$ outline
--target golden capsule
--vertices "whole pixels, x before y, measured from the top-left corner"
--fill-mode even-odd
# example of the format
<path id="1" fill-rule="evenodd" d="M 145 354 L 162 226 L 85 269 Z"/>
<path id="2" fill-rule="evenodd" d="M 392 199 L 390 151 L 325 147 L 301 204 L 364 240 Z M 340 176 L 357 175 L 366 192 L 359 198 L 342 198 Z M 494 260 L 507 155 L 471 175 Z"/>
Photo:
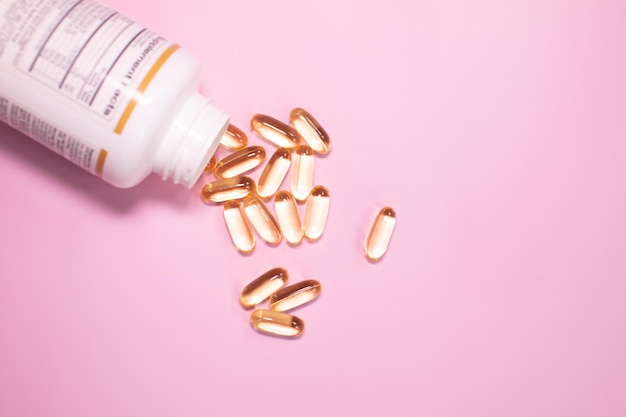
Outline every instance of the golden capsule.
<path id="1" fill-rule="evenodd" d="M 255 247 L 255 238 L 251 227 L 246 217 L 240 202 L 236 200 L 229 200 L 224 205 L 224 217 L 229 234 L 234 244 L 239 251 L 245 254 L 252 252 Z"/>
<path id="2" fill-rule="evenodd" d="M 290 120 L 292 124 L 304 140 L 313 150 L 319 154 L 327 154 L 331 149 L 331 139 L 325 130 L 311 114 L 302 108 L 293 108 L 290 113 Z"/>
<path id="3" fill-rule="evenodd" d="M 287 313 L 269 310 L 259 309 L 252 312 L 250 320 L 252 327 L 258 331 L 276 336 L 289 337 L 296 337 L 301 335 L 304 330 L 304 322 L 299 318 Z"/>
<path id="4" fill-rule="evenodd" d="M 288 280 L 288 273 L 284 268 L 277 267 L 266 272 L 251 282 L 243 288 L 240 294 L 240 302 L 243 307 L 247 309 L 251 308 L 265 300 L 284 285 Z"/>
<path id="5" fill-rule="evenodd" d="M 385 253 L 388 247 L 392 233 L 395 227 L 396 221 L 396 212 L 390 207 L 384 207 L 377 215 L 371 227 L 365 242 L 365 254 L 367 258 L 373 261 L 379 260 Z"/>
<path id="6" fill-rule="evenodd" d="M 220 145 L 221 145 L 228 149 L 233 150 L 237 150 L 242 149 L 246 147 L 248 143 L 248 137 L 242 130 L 231 124 L 229 124 L 227 128 L 220 141 Z"/>
<path id="7" fill-rule="evenodd" d="M 201 196 L 205 202 L 221 203 L 230 200 L 240 199 L 245 197 L 255 190 L 255 183 L 251 178 L 244 176 L 217 180 L 205 185 L 201 191 Z"/>
<path id="8" fill-rule="evenodd" d="M 315 186 L 312 190 L 307 200 L 304 219 L 304 229 L 306 237 L 311 240 L 316 240 L 321 236 L 325 228 L 330 205 L 330 196 L 327 188 L 322 186 Z"/>
<path id="9" fill-rule="evenodd" d="M 251 194 L 244 199 L 243 205 L 246 216 L 253 227 L 257 232 L 261 238 L 271 245 L 277 245 L 282 240 L 282 235 L 280 227 L 277 221 L 262 200 L 254 194 Z"/>
<path id="10" fill-rule="evenodd" d="M 206 173 L 212 173 L 215 169 L 216 163 L 217 163 L 215 154 L 213 155 L 210 160 L 207 164 L 204 171 Z"/>
<path id="11" fill-rule="evenodd" d="M 259 166 L 265 159 L 266 155 L 265 149 L 260 146 L 250 146 L 237 151 L 229 155 L 217 162 L 214 173 L 217 178 L 231 178 L 248 172 Z"/>
<path id="12" fill-rule="evenodd" d="M 312 188 L 313 184 L 314 169 L 315 163 L 315 158 L 313 149 L 307 145 L 301 145 L 296 148 L 293 153 L 293 159 L 291 177 L 291 192 L 298 201 L 302 201 L 306 200 Z"/>
<path id="13" fill-rule="evenodd" d="M 300 136 L 296 130 L 287 124 L 269 116 L 261 114 L 255 114 L 251 120 L 251 126 L 254 132 L 261 137 L 269 141 L 279 147 L 292 148 L 300 144 L 301 140 Z"/>
<path id="14" fill-rule="evenodd" d="M 283 235 L 287 241 L 289 243 L 293 245 L 299 244 L 302 240 L 304 235 L 304 231 L 301 223 L 295 198 L 293 196 L 289 191 L 281 190 L 274 195 L 274 206 L 277 219 Z"/>
<path id="15" fill-rule="evenodd" d="M 282 183 L 291 165 L 291 151 L 286 148 L 278 148 L 270 158 L 258 180 L 257 193 L 260 197 L 265 198 L 271 197 L 278 189 Z"/>
<path id="16" fill-rule="evenodd" d="M 275 311 L 287 311 L 309 302 L 317 297 L 321 291 L 321 284 L 315 280 L 305 280 L 286 287 L 281 288 L 271 295 L 269 300 L 270 308 Z"/>

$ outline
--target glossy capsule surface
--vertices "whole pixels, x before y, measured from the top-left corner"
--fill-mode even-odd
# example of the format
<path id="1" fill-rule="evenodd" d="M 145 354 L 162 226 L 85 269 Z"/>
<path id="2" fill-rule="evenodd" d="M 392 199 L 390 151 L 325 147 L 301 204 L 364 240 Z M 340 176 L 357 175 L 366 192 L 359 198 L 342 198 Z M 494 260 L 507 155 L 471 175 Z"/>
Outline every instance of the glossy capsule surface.
<path id="1" fill-rule="evenodd" d="M 285 177 L 288 172 L 291 165 L 291 151 L 286 148 L 279 148 L 273 154 L 264 168 L 258 180 L 257 193 L 261 198 L 268 198 L 275 194 L 284 180 Z"/>
<path id="2" fill-rule="evenodd" d="M 272 295 L 272 294 L 285 285 L 288 280 L 288 273 L 284 268 L 278 267 L 266 272 L 252 281 L 241 290 L 240 297 L 240 303 L 244 308 L 249 309 L 262 302 Z"/>
<path id="3" fill-rule="evenodd" d="M 321 293 L 321 284 L 315 280 L 305 280 L 280 289 L 271 295 L 269 300 L 270 308 L 276 311 L 287 311 L 300 306 L 313 300 Z"/>
<path id="4" fill-rule="evenodd" d="M 229 155 L 217 162 L 214 171 L 215 176 L 218 178 L 230 178 L 239 176 L 252 170 L 259 166 L 265 159 L 266 155 L 265 149 L 260 146 L 250 146 L 237 151 Z"/>
<path id="5" fill-rule="evenodd" d="M 246 217 L 240 202 L 236 200 L 230 200 L 224 203 L 224 211 L 223 213 L 229 234 L 236 248 L 241 252 L 245 254 L 252 252 L 255 247 L 255 239 L 253 231 Z"/>
<path id="6" fill-rule="evenodd" d="M 212 173 L 215 169 L 215 167 L 217 163 L 216 157 L 217 156 L 213 155 L 210 160 L 207 164 L 204 171 L 206 173 Z"/>
<path id="7" fill-rule="evenodd" d="M 290 192 L 285 190 L 279 190 L 274 197 L 274 210 L 283 235 L 289 244 L 295 245 L 298 244 L 302 241 L 304 234 L 302 223 L 298 211 L 296 200 Z"/>
<path id="8" fill-rule="evenodd" d="M 306 200 L 312 188 L 313 184 L 315 158 L 313 149 L 307 145 L 298 146 L 293 152 L 292 161 L 291 184 L 291 191 L 297 201 L 302 201 Z"/>
<path id="9" fill-rule="evenodd" d="M 220 145 L 228 149 L 233 150 L 237 150 L 245 148 L 248 144 L 248 137 L 242 130 L 235 126 L 230 123 L 227 128 L 220 141 Z"/>
<path id="10" fill-rule="evenodd" d="M 255 330 L 272 335 L 286 337 L 296 337 L 301 335 L 304 330 L 304 322 L 299 318 L 287 313 L 270 310 L 259 309 L 252 312 L 250 319 L 250 323 Z"/>
<path id="11" fill-rule="evenodd" d="M 307 200 L 306 205 L 304 221 L 304 226 L 305 236 L 310 240 L 317 240 L 324 232 L 330 205 L 330 196 L 327 188 L 323 186 L 315 186 L 312 190 Z"/>
<path id="12" fill-rule="evenodd" d="M 279 244 L 282 238 L 282 233 L 279 224 L 261 198 L 254 194 L 250 194 L 243 201 L 244 210 L 247 218 L 260 237 L 268 243 L 274 245 Z"/>
<path id="13" fill-rule="evenodd" d="M 263 114 L 255 114 L 251 120 L 251 126 L 254 132 L 262 138 L 265 139 L 279 147 L 290 148 L 298 146 L 301 142 L 301 138 L 297 131 L 293 127 L 274 118 Z"/>
<path id="14" fill-rule="evenodd" d="M 226 179 L 222 179 L 211 182 L 204 186 L 201 191 L 201 197 L 206 202 L 220 203 L 232 200 L 240 199 L 245 197 L 255 190 L 255 183 L 251 178 L 244 176 Z"/>
<path id="15" fill-rule="evenodd" d="M 318 154 L 327 154 L 331 149 L 331 140 L 329 135 L 317 120 L 307 111 L 301 108 L 293 108 L 290 113 L 290 122 L 295 128 L 307 144 Z"/>
<path id="16" fill-rule="evenodd" d="M 396 212 L 390 207 L 386 207 L 381 209 L 371 226 L 365 244 L 365 255 L 369 260 L 376 261 L 380 259 L 386 252 L 394 229 L 396 224 Z"/>

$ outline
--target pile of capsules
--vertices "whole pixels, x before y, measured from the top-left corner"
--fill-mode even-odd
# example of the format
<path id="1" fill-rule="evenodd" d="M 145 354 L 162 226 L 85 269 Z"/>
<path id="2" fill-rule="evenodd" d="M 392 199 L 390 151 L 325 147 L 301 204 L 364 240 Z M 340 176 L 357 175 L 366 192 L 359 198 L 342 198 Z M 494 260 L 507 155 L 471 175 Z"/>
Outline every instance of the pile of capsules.
<path id="1" fill-rule="evenodd" d="M 240 304 L 247 309 L 254 308 L 269 298 L 269 309 L 256 309 L 251 313 L 250 323 L 258 331 L 274 335 L 289 337 L 295 337 L 301 335 L 304 330 L 304 322 L 298 317 L 286 312 L 314 300 L 321 293 L 321 284 L 315 280 L 306 280 L 284 287 L 288 279 L 288 272 L 284 269 L 279 267 L 269 270 L 247 285 L 240 293 Z"/>
<path id="2" fill-rule="evenodd" d="M 325 155 L 331 151 L 331 140 L 326 131 L 310 113 L 301 108 L 293 108 L 290 113 L 290 125 L 264 114 L 255 114 L 251 120 L 251 127 L 254 133 L 276 147 L 256 182 L 247 174 L 262 165 L 266 158 L 266 150 L 261 146 L 248 146 L 248 138 L 244 131 L 230 124 L 220 142 L 223 148 L 234 151 L 217 162 L 215 155 L 205 169 L 205 173 L 214 175 L 216 179 L 203 186 L 201 196 L 205 203 L 222 205 L 225 222 L 230 236 L 236 248 L 243 254 L 251 254 L 256 244 L 255 233 L 268 244 L 274 246 L 279 244 L 283 238 L 291 245 L 298 245 L 305 239 L 316 242 L 324 232 L 330 205 L 330 193 L 324 185 L 314 185 L 315 155 Z M 255 329 L 268 333 L 284 336 L 297 336 L 302 333 L 303 321 L 274 307 L 270 310 L 254 310 L 250 322 Z M 371 261 L 378 261 L 386 252 L 396 221 L 395 211 L 390 207 L 384 207 L 378 214 L 371 227 L 365 243 L 365 255 Z M 275 284 L 281 282 L 281 287 L 286 282 L 287 274 L 279 274 L 273 278 L 272 270 L 247 286 L 242 293 L 241 303 L 248 309 L 275 293 Z M 303 281 L 313 287 L 286 288 L 289 292 L 315 294 L 309 299 L 280 292 L 279 296 L 307 302 L 319 295 L 321 287 L 317 281 Z M 291 171 L 290 190 L 280 189 L 287 175 Z M 300 219 L 298 204 L 305 204 L 304 219 Z M 253 302 L 244 301 L 244 293 L 254 293 Z M 274 214 L 265 203 L 273 198 Z M 266 296 L 258 301 L 259 294 Z"/>
<path id="3" fill-rule="evenodd" d="M 266 150 L 261 146 L 248 146 L 247 134 L 230 124 L 220 144 L 235 151 L 219 161 L 209 164 L 207 168 L 217 179 L 205 185 L 200 193 L 206 203 L 223 203 L 225 220 L 232 240 L 239 251 L 245 254 L 253 251 L 256 243 L 253 228 L 262 239 L 271 245 L 278 245 L 283 238 L 291 245 L 298 245 L 305 237 L 313 242 L 323 234 L 330 205 L 329 189 L 321 185 L 313 186 L 315 158 L 315 153 L 322 155 L 330 152 L 331 144 L 328 134 L 310 114 L 303 109 L 297 108 L 290 112 L 292 126 L 265 115 L 257 114 L 252 117 L 251 126 L 254 132 L 277 147 L 256 182 L 245 174 L 259 167 L 266 160 Z M 291 169 L 291 191 L 278 189 Z M 300 220 L 297 203 L 306 203 L 304 222 Z M 264 201 L 273 198 L 275 217 L 271 212 Z"/>

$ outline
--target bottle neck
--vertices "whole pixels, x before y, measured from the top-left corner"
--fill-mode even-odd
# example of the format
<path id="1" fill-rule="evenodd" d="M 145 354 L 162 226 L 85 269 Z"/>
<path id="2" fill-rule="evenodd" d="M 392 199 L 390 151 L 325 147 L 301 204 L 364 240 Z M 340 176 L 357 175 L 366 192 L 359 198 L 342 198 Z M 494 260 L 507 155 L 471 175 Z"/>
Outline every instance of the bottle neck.
<path id="1" fill-rule="evenodd" d="M 229 123 L 229 116 L 221 110 L 213 106 L 207 98 L 198 93 L 194 93 L 185 103 L 179 112 L 166 133 L 156 155 L 153 171 L 158 174 L 165 180 L 171 179 L 175 183 L 184 185 L 189 188 L 193 186 L 201 175 L 220 142 L 221 138 Z"/>

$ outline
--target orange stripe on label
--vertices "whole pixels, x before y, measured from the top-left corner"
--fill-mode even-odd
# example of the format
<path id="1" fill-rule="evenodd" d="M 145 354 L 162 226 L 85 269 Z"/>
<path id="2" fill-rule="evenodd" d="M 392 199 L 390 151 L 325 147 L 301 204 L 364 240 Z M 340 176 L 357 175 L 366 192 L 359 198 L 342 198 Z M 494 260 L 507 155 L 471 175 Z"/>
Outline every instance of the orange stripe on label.
<path id="1" fill-rule="evenodd" d="M 138 103 L 138 96 L 143 94 L 153 79 L 164 64 L 174 52 L 180 48 L 180 45 L 173 44 L 168 47 L 152 66 L 137 88 L 135 96 L 132 97 L 121 116 L 114 130 L 114 133 L 121 134 L 134 110 Z"/>
<path id="2" fill-rule="evenodd" d="M 101 149 L 99 154 L 98 157 L 96 165 L 95 172 L 98 177 L 102 177 L 105 163 L 108 153 L 105 149 Z"/>

